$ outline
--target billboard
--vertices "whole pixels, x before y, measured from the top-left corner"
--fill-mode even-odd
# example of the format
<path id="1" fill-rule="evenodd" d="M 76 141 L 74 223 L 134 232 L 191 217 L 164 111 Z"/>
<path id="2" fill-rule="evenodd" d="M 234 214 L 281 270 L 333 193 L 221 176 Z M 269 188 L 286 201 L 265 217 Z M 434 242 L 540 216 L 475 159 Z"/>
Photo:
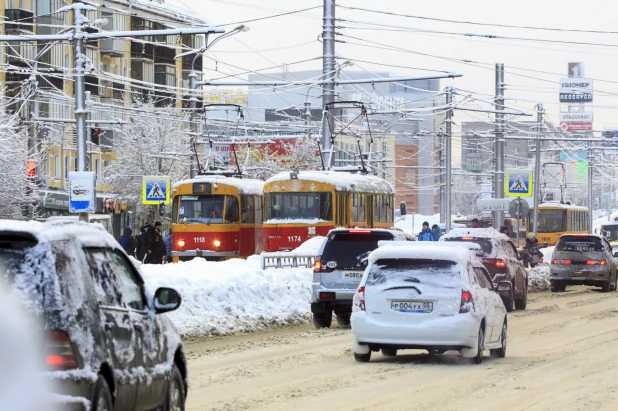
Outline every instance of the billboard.
<path id="1" fill-rule="evenodd" d="M 559 117 L 560 123 L 560 127 L 562 131 L 588 131 L 592 130 L 592 126 L 593 116 L 592 112 L 561 112 Z"/>
<path id="2" fill-rule="evenodd" d="M 587 152 L 585 151 L 579 151 L 575 152 L 571 151 L 562 151 L 564 152 L 560 152 L 560 161 L 565 162 L 574 162 L 587 161 Z"/>
<path id="3" fill-rule="evenodd" d="M 591 103 L 593 100 L 593 92 L 592 79 L 584 78 L 577 78 L 572 77 L 568 78 L 560 78 L 560 88 L 559 99 L 560 103 Z"/>

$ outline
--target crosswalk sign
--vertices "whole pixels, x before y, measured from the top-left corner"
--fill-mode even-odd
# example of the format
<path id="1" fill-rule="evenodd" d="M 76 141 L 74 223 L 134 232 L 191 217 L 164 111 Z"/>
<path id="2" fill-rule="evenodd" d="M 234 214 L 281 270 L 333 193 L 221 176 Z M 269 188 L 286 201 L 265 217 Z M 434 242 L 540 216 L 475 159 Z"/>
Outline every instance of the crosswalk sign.
<path id="1" fill-rule="evenodd" d="M 505 195 L 511 197 L 532 197 L 532 180 L 533 172 L 530 170 L 510 169 L 505 171 Z"/>
<path id="2" fill-rule="evenodd" d="M 171 185 L 169 177 L 163 176 L 144 176 L 142 183 L 142 203 L 151 205 L 170 204 L 170 199 Z"/>

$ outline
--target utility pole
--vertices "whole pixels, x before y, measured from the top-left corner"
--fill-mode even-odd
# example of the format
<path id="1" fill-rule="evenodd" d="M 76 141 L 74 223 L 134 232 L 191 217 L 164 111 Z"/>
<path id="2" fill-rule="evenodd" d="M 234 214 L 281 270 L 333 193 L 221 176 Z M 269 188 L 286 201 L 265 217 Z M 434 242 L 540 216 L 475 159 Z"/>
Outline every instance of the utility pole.
<path id="1" fill-rule="evenodd" d="M 85 104 L 86 95 L 85 84 L 85 67 L 86 57 L 83 51 L 83 27 L 85 16 L 83 16 L 80 7 L 73 7 L 75 31 L 74 49 L 75 81 L 75 113 L 77 141 L 77 160 L 79 172 L 89 171 L 86 164 L 87 148 L 87 129 L 86 125 L 87 117 L 87 112 Z M 88 222 L 88 213 L 79 213 L 79 217 L 80 221 Z"/>
<path id="2" fill-rule="evenodd" d="M 446 213 L 445 208 L 446 204 L 445 193 L 445 177 L 444 173 L 445 167 L 445 155 L 444 151 L 445 147 L 445 135 L 441 132 L 437 134 L 438 141 L 439 171 L 439 207 L 440 223 L 445 223 L 446 217 Z M 446 104 L 449 105 L 449 95 L 447 92 L 446 99 Z M 448 111 L 447 116 L 448 118 Z"/>
<path id="3" fill-rule="evenodd" d="M 386 167 L 387 149 L 386 134 L 384 134 L 382 140 L 382 178 L 386 180 Z"/>
<path id="4" fill-rule="evenodd" d="M 189 77 L 190 99 L 189 103 L 190 115 L 189 114 L 190 124 L 191 143 L 190 152 L 190 178 L 194 178 L 197 174 L 196 147 L 197 135 L 198 131 L 196 115 L 197 101 L 196 91 L 197 75 L 192 66 L 192 70 L 188 76 Z"/>
<path id="5" fill-rule="evenodd" d="M 323 89 L 322 106 L 324 110 L 328 104 L 334 102 L 335 88 L 335 24 L 335 0 L 324 0 L 323 15 L 323 32 L 322 36 L 323 48 Z M 334 157 L 330 155 L 332 149 L 330 135 L 331 131 L 334 131 L 334 119 L 331 114 L 330 116 L 323 117 L 322 126 L 322 140 L 321 142 L 323 149 L 322 151 L 327 170 L 334 165 L 328 161 L 334 161 Z"/>
<path id="6" fill-rule="evenodd" d="M 588 187 L 589 209 L 589 233 L 592 234 L 593 232 L 593 206 L 594 202 L 593 195 L 593 166 L 592 155 L 593 151 L 591 142 L 589 142 L 588 153 Z"/>
<path id="7" fill-rule="evenodd" d="M 500 112 L 504 110 L 504 63 L 497 63 L 495 68 L 496 76 L 496 87 L 495 108 L 496 112 L 495 117 L 496 121 L 495 144 L 495 166 L 494 189 L 494 198 L 499 199 L 504 199 L 504 147 L 505 143 L 504 136 L 504 113 Z M 493 225 L 495 229 L 499 229 L 503 222 L 504 218 L 504 211 L 493 211 Z"/>
<path id="8" fill-rule="evenodd" d="M 544 111 L 542 103 L 537 103 L 537 132 L 536 137 L 535 160 L 534 183 L 533 191 L 534 189 L 533 230 L 535 238 L 537 234 L 538 214 L 538 206 L 540 202 L 540 178 L 541 156 L 541 143 Z"/>
<path id="9" fill-rule="evenodd" d="M 310 140 L 312 135 L 311 132 L 310 122 L 311 118 L 311 102 L 309 101 L 305 101 L 304 105 L 305 107 L 305 111 L 303 115 L 307 139 Z"/>
<path id="10" fill-rule="evenodd" d="M 452 118 L 453 110 L 451 106 L 452 102 L 452 98 L 453 88 L 449 86 L 446 89 L 446 101 L 448 108 L 446 114 L 446 133 L 444 137 L 445 145 L 446 168 L 445 175 L 445 213 L 446 217 L 445 222 L 445 229 L 446 233 L 450 232 L 451 226 L 451 217 L 452 213 L 451 208 L 451 192 L 452 186 L 451 182 L 452 176 L 451 177 L 452 167 L 452 141 L 451 137 L 452 127 Z"/>

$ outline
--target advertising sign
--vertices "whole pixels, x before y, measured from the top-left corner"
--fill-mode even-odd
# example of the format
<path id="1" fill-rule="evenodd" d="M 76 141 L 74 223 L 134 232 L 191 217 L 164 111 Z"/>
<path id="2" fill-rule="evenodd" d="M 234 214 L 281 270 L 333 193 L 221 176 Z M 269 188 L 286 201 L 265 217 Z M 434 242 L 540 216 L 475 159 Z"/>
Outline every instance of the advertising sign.
<path id="1" fill-rule="evenodd" d="M 505 195 L 509 197 L 532 197 L 532 177 L 533 173 L 531 170 L 513 169 L 507 169 L 505 172 Z"/>
<path id="2" fill-rule="evenodd" d="M 166 176 L 143 176 L 142 189 L 142 203 L 151 205 L 170 204 L 170 199 L 171 187 L 170 178 Z"/>
<path id="3" fill-rule="evenodd" d="M 69 172 L 69 211 L 72 213 L 90 213 L 95 212 L 96 202 L 95 198 L 96 194 L 96 174 L 93 172 Z"/>
<path id="4" fill-rule="evenodd" d="M 594 128 L 592 128 L 592 123 L 580 122 L 561 122 L 560 125 L 560 129 L 563 131 L 590 131 Z"/>
<path id="5" fill-rule="evenodd" d="M 566 131 L 587 131 L 592 130 L 592 126 L 593 116 L 592 112 L 561 112 L 559 117 L 560 121 L 560 126 L 561 130 Z"/>
<path id="6" fill-rule="evenodd" d="M 560 103 L 591 103 L 593 100 L 593 94 L 592 79 L 570 77 L 572 78 L 560 78 Z"/>

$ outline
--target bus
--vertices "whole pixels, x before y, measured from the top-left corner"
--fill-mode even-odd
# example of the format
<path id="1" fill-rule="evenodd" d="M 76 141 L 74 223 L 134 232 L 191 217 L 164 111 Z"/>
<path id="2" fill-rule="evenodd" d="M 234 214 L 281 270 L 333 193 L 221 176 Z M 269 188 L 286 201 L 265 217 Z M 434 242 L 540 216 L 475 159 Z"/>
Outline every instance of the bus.
<path id="1" fill-rule="evenodd" d="M 538 204 L 537 229 L 537 239 L 540 244 L 545 243 L 549 245 L 555 245 L 560 236 L 566 233 L 589 233 L 589 210 L 585 207 L 577 206 L 566 203 L 550 202 Z M 527 230 L 526 235 L 534 231 L 533 220 L 534 207 L 531 207 L 526 223 Z"/>
<path id="2" fill-rule="evenodd" d="M 618 222 L 612 222 L 614 223 L 607 222 L 609 223 L 604 223 L 600 226 L 598 230 L 598 234 L 604 236 L 609 242 L 618 246 Z M 595 234 L 597 231 L 595 228 Z"/>
<path id="3" fill-rule="evenodd" d="M 235 257 L 246 257 L 261 252 L 262 244 L 262 203 L 263 181 L 220 175 L 198 175 L 193 179 L 176 182 L 172 188 L 172 262 L 185 261 L 198 257 L 213 261 L 220 261 Z"/>
<path id="4" fill-rule="evenodd" d="M 280 173 L 267 180 L 264 186 L 264 206 L 263 245 L 264 251 L 273 252 L 294 249 L 310 238 L 327 235 L 328 231 L 336 227 L 359 228 L 391 228 L 394 223 L 394 189 L 390 183 L 376 176 L 337 171 L 293 171 Z"/>

